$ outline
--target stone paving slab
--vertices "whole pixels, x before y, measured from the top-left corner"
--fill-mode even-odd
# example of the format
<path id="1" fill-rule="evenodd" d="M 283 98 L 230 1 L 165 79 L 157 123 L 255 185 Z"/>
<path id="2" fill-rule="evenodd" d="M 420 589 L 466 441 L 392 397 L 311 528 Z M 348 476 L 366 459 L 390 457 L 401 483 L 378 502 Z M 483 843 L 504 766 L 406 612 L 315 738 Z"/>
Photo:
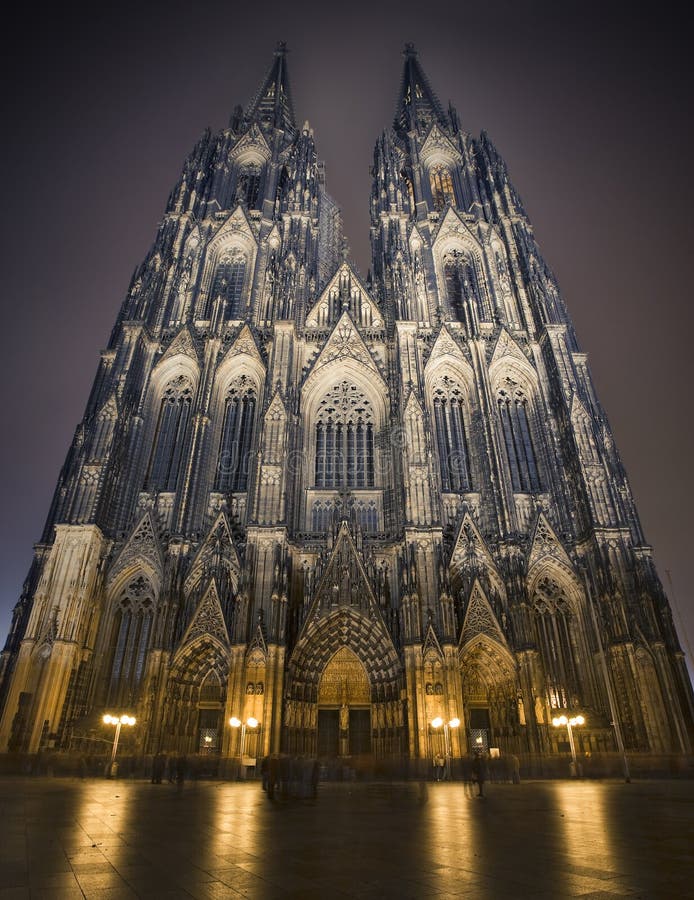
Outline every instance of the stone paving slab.
<path id="1" fill-rule="evenodd" d="M 150 782 L 35 778 L 0 778 L 0 900 L 172 898 L 279 900 L 323 900 L 355 897 L 382 900 L 533 898 L 540 900 L 575 897 L 591 900 L 626 897 L 647 900 L 694 897 L 694 781 L 595 782 L 545 781 L 488 785 L 486 798 L 469 797 L 461 784 L 321 784 L 317 801 L 270 802 L 257 783 L 197 782 L 178 787 Z"/>

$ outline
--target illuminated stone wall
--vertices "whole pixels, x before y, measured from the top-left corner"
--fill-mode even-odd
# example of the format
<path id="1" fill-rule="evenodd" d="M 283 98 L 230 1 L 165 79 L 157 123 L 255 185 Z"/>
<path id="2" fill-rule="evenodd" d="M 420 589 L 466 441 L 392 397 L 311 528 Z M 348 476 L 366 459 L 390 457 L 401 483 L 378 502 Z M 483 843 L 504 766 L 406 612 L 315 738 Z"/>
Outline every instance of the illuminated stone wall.
<path id="1" fill-rule="evenodd" d="M 87 752 L 108 738 L 99 723 L 103 711 L 132 712 L 138 723 L 123 740 L 132 754 L 212 752 L 224 760 L 271 752 L 356 754 L 367 758 L 427 760 L 442 747 L 458 758 L 481 742 L 504 753 L 550 755 L 564 739 L 550 724 L 557 711 L 581 712 L 587 720 L 577 737 L 582 753 L 615 749 L 615 721 L 630 752 L 685 753 L 692 751 L 692 693 L 667 602 L 640 527 L 629 485 L 556 281 L 541 255 L 524 209 L 491 139 L 465 133 L 453 108 L 442 109 L 412 48 L 407 48 L 395 120 L 376 142 L 371 199 L 372 273 L 365 279 L 347 257 L 338 206 L 327 193 L 311 127 L 295 123 L 284 50 L 280 47 L 257 94 L 220 134 L 205 133 L 185 162 L 148 255 L 135 272 L 66 461 L 2 659 L 1 751 L 33 752 L 47 748 Z M 228 725 L 231 717 L 260 724 L 242 735 Z M 443 740 L 432 721 L 461 721 Z"/>

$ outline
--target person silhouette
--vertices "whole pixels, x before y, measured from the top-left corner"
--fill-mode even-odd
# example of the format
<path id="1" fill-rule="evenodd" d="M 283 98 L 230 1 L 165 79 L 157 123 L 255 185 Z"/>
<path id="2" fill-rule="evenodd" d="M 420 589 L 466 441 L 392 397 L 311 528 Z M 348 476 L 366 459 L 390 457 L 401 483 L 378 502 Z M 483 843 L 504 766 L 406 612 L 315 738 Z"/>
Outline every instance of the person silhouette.
<path id="1" fill-rule="evenodd" d="M 476 781 L 478 788 L 478 797 L 484 797 L 483 787 L 486 779 L 486 766 L 484 757 L 481 750 L 474 751 L 475 752 L 472 764 L 472 770 L 473 780 Z"/>

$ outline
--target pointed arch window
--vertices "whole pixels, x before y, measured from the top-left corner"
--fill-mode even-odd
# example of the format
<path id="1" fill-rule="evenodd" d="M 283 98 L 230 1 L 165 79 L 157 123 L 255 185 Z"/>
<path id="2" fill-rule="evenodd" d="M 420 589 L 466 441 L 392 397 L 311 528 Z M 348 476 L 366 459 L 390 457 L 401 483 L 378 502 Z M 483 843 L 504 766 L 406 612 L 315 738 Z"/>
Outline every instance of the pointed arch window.
<path id="1" fill-rule="evenodd" d="M 116 416 L 115 410 L 108 405 L 102 409 L 97 418 L 92 433 L 89 457 L 93 459 L 101 459 L 106 456 L 110 448 L 112 439 Z"/>
<path id="2" fill-rule="evenodd" d="M 535 634 L 544 669 L 547 700 L 551 708 L 575 708 L 579 705 L 580 683 L 576 652 L 573 637 L 575 631 L 573 610 L 564 588 L 553 578 L 546 576 L 539 580 L 534 590 L 532 601 Z"/>
<path id="3" fill-rule="evenodd" d="M 180 375 L 168 384 L 164 391 L 160 404 L 152 449 L 145 484 L 145 490 L 171 492 L 176 490 L 180 467 L 191 416 L 193 393 L 192 383 L 186 375 Z"/>
<path id="4" fill-rule="evenodd" d="M 203 318 L 209 319 L 211 315 L 214 301 L 217 297 L 222 297 L 226 302 L 226 317 L 232 319 L 242 318 L 245 310 L 244 305 L 244 300 L 247 265 L 247 259 L 244 253 L 238 248 L 233 248 L 222 255 L 217 265 Z"/>
<path id="5" fill-rule="evenodd" d="M 475 267 L 471 258 L 459 250 L 455 249 L 447 252 L 443 259 L 444 275 L 447 297 L 452 313 L 457 320 L 467 325 L 468 329 L 474 330 L 470 310 L 474 309 L 478 319 L 483 321 L 486 317 L 484 305 Z"/>
<path id="6" fill-rule="evenodd" d="M 442 210 L 448 203 L 455 205 L 455 199 L 452 179 L 450 169 L 444 164 L 440 163 L 431 167 L 429 174 L 433 208 L 438 211 Z"/>
<path id="7" fill-rule="evenodd" d="M 461 493 L 471 491 L 471 483 L 469 449 L 466 431 L 464 411 L 465 406 L 463 390 L 448 376 L 444 376 L 434 388 L 433 397 L 435 428 L 443 491 Z"/>
<path id="8" fill-rule="evenodd" d="M 248 163 L 240 169 L 238 178 L 236 196 L 237 202 L 245 204 L 249 209 L 253 209 L 257 208 L 260 192 L 260 188 L 262 173 L 262 168 L 260 164 L 256 163 Z"/>
<path id="9" fill-rule="evenodd" d="M 280 203 L 284 200 L 287 186 L 289 182 L 289 174 L 286 166 L 283 166 L 278 180 L 276 194 L 276 202 Z"/>
<path id="10" fill-rule="evenodd" d="M 218 673 L 215 669 L 211 669 L 204 678 L 200 688 L 200 700 L 207 702 L 221 702 L 224 696 L 224 692 L 221 680 Z"/>
<path id="11" fill-rule="evenodd" d="M 405 189 L 405 193 L 410 205 L 410 212 L 413 213 L 415 209 L 415 203 L 414 188 L 411 173 L 407 168 L 403 168 L 400 173 L 401 178 Z"/>
<path id="12" fill-rule="evenodd" d="M 256 391 L 247 376 L 241 376 L 228 389 L 224 403 L 224 412 L 215 483 L 215 490 L 221 492 L 242 492 L 247 490 L 252 448 L 257 400 Z"/>
<path id="13" fill-rule="evenodd" d="M 541 488 L 530 424 L 528 402 L 522 391 L 502 389 L 499 393 L 497 402 L 511 478 L 513 492 L 538 492 Z"/>
<path id="14" fill-rule="evenodd" d="M 373 408 L 363 392 L 355 385 L 347 381 L 342 381 L 331 389 L 320 402 L 316 418 L 315 431 L 315 487 L 320 488 L 368 488 L 374 486 L 374 426 L 375 420 Z"/>
<path id="15" fill-rule="evenodd" d="M 155 603 L 153 589 L 148 579 L 141 575 L 132 580 L 124 590 L 117 601 L 113 631 L 114 639 L 108 702 L 115 705 L 126 705 L 134 700 L 144 672 L 147 651 L 149 644 Z"/>
<path id="16" fill-rule="evenodd" d="M 327 532 L 330 528 L 335 516 L 339 511 L 340 506 L 339 501 L 335 501 L 328 499 L 315 501 L 312 508 L 312 530 L 316 532 Z"/>

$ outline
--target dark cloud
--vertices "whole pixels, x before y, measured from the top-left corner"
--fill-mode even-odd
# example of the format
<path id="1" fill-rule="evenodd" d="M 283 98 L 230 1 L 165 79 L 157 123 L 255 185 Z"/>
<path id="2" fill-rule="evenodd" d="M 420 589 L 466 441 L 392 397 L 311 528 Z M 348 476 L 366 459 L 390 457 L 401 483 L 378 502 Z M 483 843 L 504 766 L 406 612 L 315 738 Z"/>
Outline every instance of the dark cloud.
<path id="1" fill-rule="evenodd" d="M 404 41 L 414 41 L 432 83 L 444 104 L 451 98 L 467 131 L 487 130 L 508 162 L 511 175 L 526 204 L 546 259 L 558 276 L 629 474 L 645 529 L 663 577 L 671 570 L 678 609 L 694 635 L 694 614 L 688 574 L 694 498 L 690 461 L 694 456 L 689 371 L 691 214 L 694 198 L 690 176 L 692 72 L 684 25 L 671 16 L 611 15 L 605 4 L 349 4 L 331 11 L 326 4 L 235 4 L 210 2 L 134 8 L 122 4 L 94 6 L 79 14 L 56 6 L 49 15 L 27 7 L 6 37 L 3 112 L 3 285 L 5 437 L 2 450 L 2 565 L 0 569 L 0 630 L 5 631 L 75 425 L 81 417 L 101 347 L 105 344 L 134 267 L 146 253 L 183 159 L 205 126 L 224 127 L 234 104 L 247 102 L 269 65 L 276 40 L 288 41 L 290 74 L 298 119 L 309 119 L 326 165 L 329 190 L 343 209 L 348 240 L 361 271 L 369 267 L 368 219 L 369 171 L 374 140 L 393 117 Z"/>

